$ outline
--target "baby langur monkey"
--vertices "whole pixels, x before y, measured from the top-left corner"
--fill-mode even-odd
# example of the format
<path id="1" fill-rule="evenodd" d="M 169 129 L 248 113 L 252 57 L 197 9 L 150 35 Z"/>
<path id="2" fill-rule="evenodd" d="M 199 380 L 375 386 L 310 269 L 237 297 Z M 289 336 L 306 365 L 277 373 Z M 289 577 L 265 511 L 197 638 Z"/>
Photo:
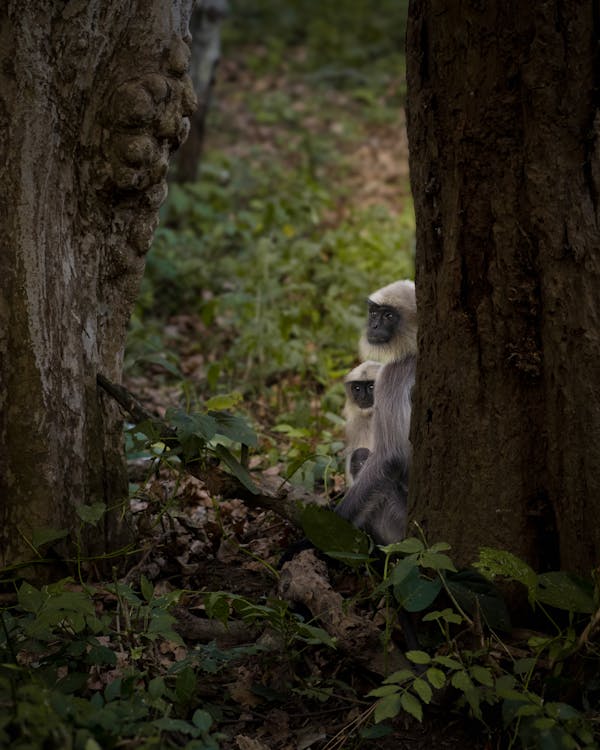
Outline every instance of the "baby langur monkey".
<path id="1" fill-rule="evenodd" d="M 345 378 L 346 399 L 343 412 L 345 418 L 346 450 L 346 461 L 345 465 L 346 485 L 350 487 L 369 455 L 373 448 L 372 416 L 373 412 L 373 401 L 375 378 L 382 366 L 380 362 L 367 360 L 349 372 Z"/>
<path id="2" fill-rule="evenodd" d="M 416 301 L 413 281 L 405 280 L 395 282 L 376 291 L 369 297 L 367 326 L 359 345 L 361 356 L 384 363 L 376 378 L 374 407 L 372 419 L 373 449 L 353 484 L 335 510 L 343 517 L 371 534 L 377 543 L 385 545 L 405 537 L 408 478 L 412 452 L 409 438 L 411 407 L 411 394 L 415 379 L 417 340 Z"/>

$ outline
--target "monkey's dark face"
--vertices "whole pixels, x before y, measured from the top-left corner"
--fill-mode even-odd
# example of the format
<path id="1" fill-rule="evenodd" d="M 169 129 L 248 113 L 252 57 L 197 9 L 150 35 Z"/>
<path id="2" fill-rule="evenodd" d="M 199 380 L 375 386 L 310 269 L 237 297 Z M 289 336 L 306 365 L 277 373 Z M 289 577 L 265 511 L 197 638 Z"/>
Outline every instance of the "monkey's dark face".
<path id="1" fill-rule="evenodd" d="M 346 382 L 345 387 L 347 395 L 360 409 L 367 409 L 372 407 L 374 402 L 374 380 L 362 380 L 358 381 L 352 381 Z"/>
<path id="2" fill-rule="evenodd" d="M 368 306 L 367 341 L 371 344 L 386 344 L 390 343 L 396 334 L 401 320 L 401 316 L 397 309 L 393 307 L 382 305 L 369 301 Z"/>

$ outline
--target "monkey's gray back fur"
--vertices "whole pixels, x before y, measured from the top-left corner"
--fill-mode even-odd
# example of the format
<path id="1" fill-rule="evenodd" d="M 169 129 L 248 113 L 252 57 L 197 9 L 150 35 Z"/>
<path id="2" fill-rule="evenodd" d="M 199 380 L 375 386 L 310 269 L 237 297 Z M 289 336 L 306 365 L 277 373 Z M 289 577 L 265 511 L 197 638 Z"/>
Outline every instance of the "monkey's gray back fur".
<path id="1" fill-rule="evenodd" d="M 342 517 L 371 534 L 377 543 L 386 544 L 403 539 L 406 531 L 406 512 L 408 485 L 408 476 L 412 453 L 409 437 L 411 409 L 411 395 L 415 380 L 416 355 L 410 354 L 387 364 L 380 370 L 375 383 L 375 400 L 372 429 L 375 437 L 374 450 L 368 458 L 355 481 L 336 510 Z"/>

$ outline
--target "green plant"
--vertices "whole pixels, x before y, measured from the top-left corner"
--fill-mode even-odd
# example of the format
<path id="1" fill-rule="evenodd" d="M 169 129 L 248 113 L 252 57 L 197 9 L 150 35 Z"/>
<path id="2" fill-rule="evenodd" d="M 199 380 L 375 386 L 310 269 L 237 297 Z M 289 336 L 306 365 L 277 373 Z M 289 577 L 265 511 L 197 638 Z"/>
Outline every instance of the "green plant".
<path id="1" fill-rule="evenodd" d="M 220 735 L 212 731 L 213 717 L 205 710 L 191 707 L 186 700 L 184 677 L 165 668 L 153 655 L 152 644 L 182 642 L 172 628 L 174 618 L 167 612 L 182 592 L 157 595 L 150 583 L 142 577 L 140 593 L 120 582 L 102 589 L 78 588 L 70 578 L 38 589 L 24 582 L 18 590 L 15 606 L 2 609 L 0 636 L 0 698 L 3 708 L 0 724 L 0 745 L 18 748 L 72 748 L 76 750 L 119 747 L 124 739 L 138 747 L 182 747 L 179 738 L 184 737 L 186 750 L 218 750 Z M 99 612 L 97 608 L 109 595 L 113 597 L 115 609 Z"/>
<path id="2" fill-rule="evenodd" d="M 562 572 L 538 574 L 512 554 L 503 551 L 484 549 L 476 567 L 490 577 L 502 576 L 523 583 L 527 588 L 532 605 L 542 608 L 555 632 L 549 636 L 532 636 L 529 640 L 530 656 L 514 658 L 495 628 L 506 629 L 507 614 L 501 601 L 473 574 L 460 578 L 446 553 L 449 545 L 437 544 L 428 548 L 420 539 L 410 538 L 402 542 L 382 548 L 385 555 L 383 585 L 392 588 L 397 603 L 410 612 L 425 611 L 444 590 L 453 606 L 427 612 L 422 618 L 422 623 L 436 623 L 442 636 L 444 653 L 431 654 L 420 650 L 407 651 L 406 657 L 418 668 L 395 671 L 369 694 L 379 699 L 374 712 L 376 723 L 395 716 L 402 710 L 422 721 L 423 706 L 430 704 L 437 690 L 455 689 L 476 719 L 486 723 L 485 706 L 501 705 L 504 725 L 511 730 L 510 748 L 518 742 L 522 748 L 595 748 L 593 726 L 582 711 L 552 695 L 552 690 L 544 685 L 544 675 L 558 677 L 583 644 L 576 637 L 571 623 L 576 615 L 587 615 L 595 611 L 593 585 L 589 582 Z M 488 626 L 487 645 L 477 650 L 462 646 L 455 632 L 473 632 L 476 619 L 479 627 Z M 547 606 L 569 612 L 569 624 L 561 629 Z M 504 652 L 509 658 L 507 664 L 497 657 Z M 397 562 L 392 559 L 398 554 L 404 555 Z M 466 589 L 471 591 L 472 597 L 465 596 Z"/>

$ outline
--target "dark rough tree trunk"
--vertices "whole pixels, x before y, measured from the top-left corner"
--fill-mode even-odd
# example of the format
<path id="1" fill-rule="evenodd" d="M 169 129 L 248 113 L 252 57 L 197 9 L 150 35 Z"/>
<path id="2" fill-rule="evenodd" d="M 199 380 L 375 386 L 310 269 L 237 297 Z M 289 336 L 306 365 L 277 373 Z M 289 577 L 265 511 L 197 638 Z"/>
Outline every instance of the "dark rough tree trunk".
<path id="1" fill-rule="evenodd" d="M 189 136 L 178 152 L 174 164 L 173 179 L 184 182 L 196 179 L 204 142 L 205 123 L 209 108 L 215 72 L 220 56 L 220 25 L 228 10 L 227 0 L 196 0 L 190 26 L 192 36 L 190 73 L 197 98 L 198 104 L 191 118 Z"/>
<path id="2" fill-rule="evenodd" d="M 448 540 L 462 563 L 472 561 L 483 544 L 508 549 L 540 568 L 557 567 L 587 573 L 598 560 L 600 541 L 600 246 L 598 211 L 600 184 L 600 12 L 597 0 L 466 2 L 421 0 L 410 3 L 407 40 L 408 118 L 411 176 L 417 223 L 416 279 L 420 329 L 418 374 L 413 417 L 414 466 L 409 515 L 424 524 L 430 540 Z"/>
<path id="3" fill-rule="evenodd" d="M 165 177 L 171 152 L 186 138 L 195 95 L 188 75 L 190 0 L 33 0 L 27 3 L 10 0 L 0 5 L 0 149 L 1 180 L 0 193 L 0 565 L 13 564 L 32 557 L 28 544 L 35 528 L 67 529 L 77 534 L 77 506 L 105 503 L 110 512 L 81 538 L 83 556 L 115 549 L 127 537 L 120 510 L 128 493 L 122 455 L 121 419 L 115 404 L 96 390 L 97 372 L 119 381 L 126 328 L 157 219 L 157 211 L 166 194 Z"/>

